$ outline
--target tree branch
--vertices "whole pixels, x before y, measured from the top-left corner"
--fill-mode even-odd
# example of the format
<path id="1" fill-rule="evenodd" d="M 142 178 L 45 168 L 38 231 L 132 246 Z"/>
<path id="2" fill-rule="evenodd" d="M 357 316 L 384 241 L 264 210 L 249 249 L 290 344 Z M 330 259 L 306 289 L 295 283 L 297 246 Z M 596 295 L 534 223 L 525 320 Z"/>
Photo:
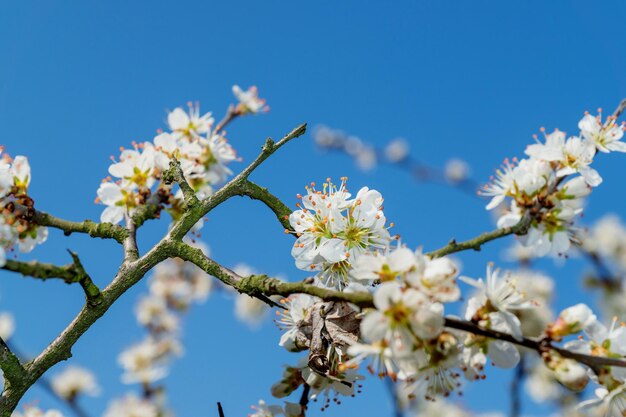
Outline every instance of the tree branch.
<path id="1" fill-rule="evenodd" d="M 137 260 L 139 257 L 139 252 L 137 244 L 136 233 L 137 228 L 133 217 L 126 215 L 126 228 L 128 232 L 126 237 L 123 242 L 124 254 L 124 262 L 131 262 Z"/>
<path id="2" fill-rule="evenodd" d="M 175 157 L 171 159 L 169 169 L 163 173 L 163 181 L 167 184 L 177 183 L 183 192 L 185 208 L 193 206 L 198 203 L 198 199 L 194 191 L 185 178 L 180 163 Z"/>
<path id="3" fill-rule="evenodd" d="M 263 146 L 260 154 L 251 164 L 214 194 L 196 204 L 190 206 L 181 217 L 173 226 L 168 234 L 168 238 L 175 240 L 181 240 L 196 223 L 211 210 L 231 197 L 237 195 L 241 195 L 243 189 L 246 188 L 246 182 L 250 174 L 263 162 L 276 151 L 293 139 L 298 137 L 304 134 L 306 130 L 306 123 L 297 127 L 276 143 L 272 139 L 268 138 Z"/>
<path id="4" fill-rule="evenodd" d="M 457 242 L 453 239 L 445 246 L 437 250 L 425 253 L 432 258 L 437 258 L 458 252 L 471 249 L 476 251 L 480 251 L 483 244 L 496 239 L 513 234 L 518 235 L 522 235 L 526 234 L 530 226 L 531 220 L 529 217 L 524 217 L 520 222 L 513 226 L 497 229 L 493 231 L 484 233 L 472 239 L 462 242 Z"/>
<path id="5" fill-rule="evenodd" d="M 113 239 L 122 244 L 128 233 L 127 230 L 121 226 L 108 223 L 97 223 L 90 220 L 86 220 L 82 222 L 76 222 L 61 219 L 47 213 L 40 211 L 35 211 L 32 220 L 37 225 L 50 227 L 62 230 L 68 236 L 72 233 L 84 233 L 91 236 L 106 239 Z"/>
<path id="6" fill-rule="evenodd" d="M 228 106 L 227 112 L 223 118 L 216 126 L 212 134 L 219 134 L 228 124 L 242 114 L 237 110 L 237 106 L 232 104 Z"/>
<path id="7" fill-rule="evenodd" d="M 621 101 L 615 110 L 612 116 L 616 119 L 620 117 L 620 116 L 626 109 L 626 98 Z"/>
<path id="8" fill-rule="evenodd" d="M 75 252 L 68 250 L 68 251 L 73 259 L 73 263 L 71 268 L 75 275 L 73 282 L 78 282 L 81 286 L 85 294 L 88 305 L 95 306 L 102 302 L 102 295 L 98 287 L 94 283 L 89 275 L 84 268 L 78 256 Z"/>
<path id="9" fill-rule="evenodd" d="M 135 229 L 150 217 L 144 213 L 135 219 L 128 219 L 128 229 L 108 223 L 99 224 L 89 221 L 78 223 L 58 219 L 45 213 L 36 212 L 34 218 L 39 225 L 60 228 L 68 234 L 75 232 L 87 233 L 95 237 L 113 238 L 124 244 L 125 259 L 113 280 L 101 293 L 101 303 L 86 303 L 74 319 L 50 345 L 33 360 L 23 367 L 15 355 L 8 349 L 4 343 L 0 343 L 0 366 L 5 372 L 8 383 L 0 398 L 0 417 L 9 417 L 26 391 L 52 366 L 71 357 L 71 349 L 77 341 L 115 302 L 120 296 L 138 282 L 152 268 L 160 262 L 168 258 L 178 256 L 184 259 L 176 250 L 183 237 L 199 219 L 220 204 L 238 193 L 250 174 L 266 159 L 282 146 L 305 132 L 306 125 L 301 125 L 288 134 L 276 144 L 269 138 L 263 147 L 260 155 L 236 177 L 209 198 L 191 205 L 163 239 L 140 258 L 136 250 Z M 232 277 L 237 275 L 219 266 L 215 271 L 216 275 Z M 266 295 L 256 292 L 256 297 L 276 305 Z M 206 268 L 214 267 L 211 262 L 206 262 Z M 249 281 L 241 280 L 244 284 Z"/>
<path id="10" fill-rule="evenodd" d="M 11 350 L 4 340 L 0 336 L 0 369 L 2 369 L 5 381 L 5 386 L 4 390 L 13 390 L 23 385 L 23 381 L 26 375 L 26 371 L 16 355 Z"/>
<path id="11" fill-rule="evenodd" d="M 287 206 L 277 197 L 270 193 L 268 189 L 260 186 L 248 180 L 246 180 L 239 189 L 239 195 L 243 196 L 247 196 L 251 198 L 262 202 L 273 211 L 277 219 L 286 230 L 293 230 L 289 222 L 289 216 L 293 211 Z"/>
<path id="12" fill-rule="evenodd" d="M 217 278 L 225 284 L 231 286 L 241 293 L 253 296 L 264 295 L 268 297 L 274 295 L 287 296 L 300 293 L 316 296 L 326 301 L 346 301 L 354 304 L 362 308 L 369 308 L 374 307 L 372 294 L 368 292 L 355 292 L 349 293 L 315 286 L 305 282 L 286 282 L 263 275 L 254 275 L 247 277 L 241 277 L 203 254 L 201 250 L 193 248 L 182 242 L 171 242 L 173 255 L 193 263 L 209 274 Z M 552 345 L 552 340 L 545 338 L 525 338 L 518 340 L 509 334 L 483 328 L 474 323 L 457 319 L 452 317 L 445 317 L 445 327 L 461 330 L 477 335 L 509 342 L 541 353 L 553 351 L 564 357 L 573 359 L 594 369 L 605 366 L 611 366 L 626 367 L 626 359 L 622 359 L 585 355 Z"/>
<path id="13" fill-rule="evenodd" d="M 87 302 L 96 304 L 100 302 L 101 295 L 98 287 L 94 284 L 89 275 L 85 270 L 77 254 L 68 250 L 73 259 L 72 263 L 66 265 L 60 266 L 48 263 L 43 263 L 35 261 L 22 262 L 8 259 L 2 269 L 45 281 L 48 279 L 60 279 L 68 284 L 79 283 L 85 294 Z"/>

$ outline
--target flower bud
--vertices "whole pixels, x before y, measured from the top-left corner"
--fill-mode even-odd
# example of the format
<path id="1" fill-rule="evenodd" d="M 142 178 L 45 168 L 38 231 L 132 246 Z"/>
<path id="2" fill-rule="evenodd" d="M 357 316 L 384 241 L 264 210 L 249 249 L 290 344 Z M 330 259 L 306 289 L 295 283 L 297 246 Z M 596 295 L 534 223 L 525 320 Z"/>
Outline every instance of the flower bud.
<path id="1" fill-rule="evenodd" d="M 556 321 L 556 322 L 548 326 L 547 335 L 556 340 L 560 340 L 565 336 L 577 333 L 583 330 L 592 323 L 596 321 L 596 317 L 588 306 L 581 303 L 568 308 L 562 311 Z"/>
<path id="2" fill-rule="evenodd" d="M 576 392 L 582 391 L 586 386 L 589 380 L 586 368 L 577 362 L 571 359 L 560 359 L 553 369 L 555 377 L 560 383 L 569 389 Z"/>

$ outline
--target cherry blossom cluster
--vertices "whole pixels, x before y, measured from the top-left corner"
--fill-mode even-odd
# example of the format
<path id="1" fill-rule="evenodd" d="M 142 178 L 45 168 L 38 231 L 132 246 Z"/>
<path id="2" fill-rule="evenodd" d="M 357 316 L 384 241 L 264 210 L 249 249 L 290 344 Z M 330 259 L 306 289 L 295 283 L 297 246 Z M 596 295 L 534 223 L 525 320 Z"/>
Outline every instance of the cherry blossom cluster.
<path id="1" fill-rule="evenodd" d="M 313 182 L 307 189 L 307 194 L 298 196 L 300 202 L 296 205 L 300 208 L 289 215 L 289 221 L 298 238 L 293 246 L 292 253 L 298 268 L 308 271 L 318 271 L 317 278 L 324 285 L 339 289 L 345 288 L 351 281 L 350 273 L 351 265 L 366 253 L 386 249 L 391 241 L 382 207 L 383 199 L 378 191 L 364 187 L 359 190 L 356 196 L 352 198 L 346 187 L 347 178 L 342 178 L 340 184 L 336 185 L 329 179 L 323 184 L 321 189 L 317 189 Z"/>
<path id="2" fill-rule="evenodd" d="M 548 336 L 554 339 L 560 340 L 568 336 L 575 335 L 579 338 L 565 342 L 565 348 L 575 352 L 602 358 L 626 358 L 626 324 L 618 322 L 617 318 L 613 319 L 608 327 L 600 321 L 588 306 L 584 304 L 578 304 L 562 311 L 555 322 L 548 327 L 547 332 Z M 561 359 L 557 357 L 556 364 L 551 365 L 552 358 L 546 360 L 550 368 L 566 376 L 567 381 L 560 381 L 567 387 L 576 391 L 580 391 L 586 386 L 590 379 L 599 386 L 595 391 L 596 398 L 585 401 L 578 405 L 578 409 L 593 409 L 606 415 L 623 415 L 626 411 L 626 367 L 598 366 L 587 369 L 575 361 L 568 359 Z"/>
<path id="3" fill-rule="evenodd" d="M 312 281 L 317 285 L 342 291 L 372 291 L 374 308 L 362 310 L 345 302 L 327 302 L 305 294 L 292 296 L 282 301 L 285 308 L 277 322 L 283 333 L 279 344 L 291 352 L 308 351 L 308 357 L 295 366 L 288 366 L 279 382 L 272 387 L 272 394 L 278 398 L 287 397 L 304 384 L 310 387 L 313 400 L 322 394 L 324 410 L 333 401 L 340 404 L 340 396 L 353 396 L 359 391 L 360 369 L 366 362 L 368 372 L 397 381 L 405 401 L 419 398 L 431 400 L 460 391 L 462 375 L 469 381 L 484 379 L 486 364 L 508 369 L 516 366 L 521 358 L 515 343 L 468 332 L 462 332 L 445 325 L 444 304 L 459 301 L 461 293 L 457 282 L 459 267 L 449 258 L 432 258 L 419 251 L 412 251 L 399 243 L 393 248 L 386 229 L 380 194 L 365 187 L 352 199 L 343 180 L 338 187 L 329 180 L 319 191 L 313 183 L 289 219 L 298 238 L 292 251 L 297 267 L 318 272 Z M 626 353 L 608 347 L 626 343 L 620 340 L 622 327 L 604 328 L 585 305 L 586 317 L 581 317 L 578 306 L 562 313 L 555 321 L 549 306 L 554 284 L 549 277 L 528 269 L 503 272 L 489 264 L 484 280 L 461 277 L 462 281 L 474 288 L 474 293 L 465 303 L 463 318 L 485 330 L 508 335 L 520 344 L 528 336 L 559 342 L 566 336 L 581 332 L 592 335 L 591 341 L 567 342 L 563 348 L 594 356 L 623 358 Z M 624 398 L 622 368 L 603 367 L 598 371 L 550 350 L 532 365 L 534 378 L 541 378 L 551 389 L 543 392 L 544 398 L 560 386 L 577 393 L 585 388 L 591 375 L 602 387 L 598 392 L 599 399 L 582 403 L 580 409 L 596 405 L 615 408 Z M 556 169 L 560 165 L 551 160 L 548 164 L 556 188 L 551 197 L 571 200 L 572 183 L 583 182 L 582 188 L 590 187 L 586 178 L 595 178 L 595 174 L 588 172 L 561 184 Z M 321 321 L 324 329 L 322 349 L 317 332 Z M 618 252 L 622 245 L 612 241 L 609 251 Z M 539 144 L 530 149 L 544 148 L 548 145 Z M 594 334 L 592 328 L 599 328 L 600 335 Z M 541 163 L 541 159 L 529 159 L 535 163 Z M 517 167 L 527 164 L 521 160 Z"/>
<path id="4" fill-rule="evenodd" d="M 238 160 L 237 154 L 227 140 L 225 131 L 218 126 L 213 126 L 215 121 L 210 112 L 201 115 L 198 104 L 189 104 L 188 112 L 179 107 L 170 112 L 167 117 L 169 131 L 160 133 L 151 141 L 140 143 L 134 143 L 131 149 L 122 149 L 118 160 L 114 159 L 108 170 L 110 175 L 102 183 L 97 192 L 97 201 L 107 206 L 100 217 L 103 222 L 117 223 L 134 214 L 138 208 L 149 203 L 164 204 L 174 221 L 183 213 L 183 195 L 181 190 L 173 190 L 171 186 L 163 182 L 163 174 L 170 166 L 170 162 L 175 158 L 179 162 L 185 178 L 201 200 L 213 193 L 213 188 L 225 181 L 232 172 L 228 166 L 232 162 Z M 231 117 L 262 112 L 269 110 L 264 100 L 260 99 L 255 88 L 244 91 L 239 86 L 233 86 L 233 93 L 239 101 L 238 105 L 231 111 Z"/>
<path id="5" fill-rule="evenodd" d="M 578 242 L 573 220 L 583 212 L 582 199 L 603 181 L 597 171 L 590 166 L 597 152 L 626 152 L 626 143 L 619 140 L 623 137 L 624 127 L 617 124 L 614 117 L 609 117 L 603 122 L 600 115 L 596 117 L 586 113 L 578 125 L 581 135 L 568 137 L 565 132 L 558 130 L 548 133 L 543 130 L 545 141 L 528 146 L 526 150 L 527 159 L 506 161 L 491 182 L 482 189 L 482 194 L 492 198 L 486 209 L 493 209 L 508 201 L 508 205 L 502 209 L 499 215 L 498 226 L 502 228 L 514 226 L 526 217 L 530 222 L 530 230 L 521 240 L 524 245 L 531 248 L 536 256 L 565 254 L 568 250 L 572 242 Z"/>
<path id="6" fill-rule="evenodd" d="M 47 239 L 48 231 L 46 227 L 38 226 L 31 222 L 34 211 L 34 202 L 28 194 L 28 190 L 31 180 L 31 169 L 27 157 L 19 155 L 13 158 L 5 153 L 0 156 L 0 209 L 2 214 L 0 218 L 0 267 L 6 263 L 7 253 L 17 249 L 21 252 L 26 253 L 31 252 L 37 244 L 41 244 Z"/>

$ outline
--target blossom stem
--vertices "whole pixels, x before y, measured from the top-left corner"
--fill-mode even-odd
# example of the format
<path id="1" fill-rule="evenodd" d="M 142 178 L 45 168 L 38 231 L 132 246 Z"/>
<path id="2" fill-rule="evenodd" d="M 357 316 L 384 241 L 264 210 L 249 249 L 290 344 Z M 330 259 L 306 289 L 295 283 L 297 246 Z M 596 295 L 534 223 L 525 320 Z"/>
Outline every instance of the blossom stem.
<path id="1" fill-rule="evenodd" d="M 236 106 L 231 104 L 228 108 L 227 112 L 223 118 L 216 126 L 213 133 L 216 134 L 220 133 L 227 125 L 239 116 L 240 116 L 240 112 L 238 111 Z"/>
<path id="2" fill-rule="evenodd" d="M 454 253 L 471 249 L 475 251 L 480 251 L 483 244 L 512 234 L 518 235 L 522 235 L 526 234 L 530 225 L 531 221 L 530 217 L 524 217 L 514 226 L 496 229 L 496 230 L 484 233 L 472 239 L 461 242 L 457 242 L 453 239 L 445 246 L 437 250 L 425 253 L 432 258 L 439 258 Z"/>

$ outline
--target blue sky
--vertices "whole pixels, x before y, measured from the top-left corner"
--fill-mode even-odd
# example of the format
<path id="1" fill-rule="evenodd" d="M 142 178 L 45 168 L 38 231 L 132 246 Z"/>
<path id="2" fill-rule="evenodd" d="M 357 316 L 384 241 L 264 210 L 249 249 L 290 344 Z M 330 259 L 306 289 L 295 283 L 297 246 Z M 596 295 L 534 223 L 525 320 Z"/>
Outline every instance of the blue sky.
<path id="1" fill-rule="evenodd" d="M 277 138 L 302 122 L 335 126 L 381 146 L 394 137 L 406 137 L 414 157 L 440 167 L 451 157 L 462 157 L 471 165 L 475 179 L 484 182 L 505 157 L 520 155 L 540 126 L 574 132 L 583 111 L 603 107 L 609 111 L 626 95 L 625 56 L 620 47 L 626 36 L 623 17 L 626 7 L 622 1 L 434 2 L 395 2 L 353 1 L 281 2 L 277 0 L 229 2 L 176 1 L 128 2 L 110 0 L 106 2 L 4 2 L 0 7 L 0 141 L 11 154 L 27 154 L 33 168 L 32 194 L 38 208 L 68 219 L 98 218 L 101 208 L 93 204 L 97 187 L 118 147 L 151 139 L 157 128 L 163 128 L 167 110 L 195 99 L 219 116 L 231 101 L 230 85 L 257 85 L 273 109 L 268 115 L 240 120 L 229 129 L 230 140 L 246 162 L 253 159 L 266 136 Z M 229 417 L 246 415 L 251 405 L 261 398 L 270 399 L 269 386 L 281 375 L 281 366 L 297 359 L 277 348 L 279 333 L 271 322 L 252 332 L 232 318 L 232 301 L 216 293 L 205 305 L 194 308 L 185 321 L 186 355 L 176 363 L 167 381 L 170 404 L 179 416 L 216 415 L 215 401 L 222 401 Z M 407 244 L 435 249 L 453 237 L 463 239 L 494 227 L 482 201 L 440 186 L 418 183 L 389 166 L 361 174 L 345 156 L 320 154 L 309 135 L 289 145 L 253 175 L 255 179 L 291 205 L 306 183 L 347 175 L 353 189 L 365 185 L 383 192 L 386 212 Z M 292 240 L 284 235 L 268 210 L 253 202 L 236 198 L 212 212 L 203 235 L 218 261 L 228 266 L 243 262 L 269 274 L 285 274 L 295 281 L 306 276 L 295 268 L 289 253 Z M 56 282 L 40 282 L 3 273 L 0 282 L 0 309 L 14 311 L 18 326 L 15 341 L 26 353 L 37 354 L 70 321 L 82 303 L 81 289 Z M 71 363 L 86 365 L 98 373 L 104 396 L 83 402 L 98 416 L 110 398 L 125 392 L 115 360 L 120 350 L 144 336 L 133 319 L 133 305 L 146 288 L 143 282 L 125 295 L 76 345 Z M 48 262 L 67 263 L 66 247 L 79 252 L 87 269 L 102 287 L 111 279 L 122 252 L 115 244 L 52 232 L 48 243 L 29 256 Z M 621 155 L 602 156 L 596 166 L 606 181 L 594 193 L 586 210 L 585 223 L 609 211 L 626 213 Z M 468 387 L 462 402 L 477 410 L 508 409 L 505 391 L 512 374 L 494 370 L 480 386 Z M 369 381 L 363 395 L 329 411 L 331 415 L 387 416 L 390 408 L 383 385 Z M 546 261 L 539 266 L 553 275 L 558 283 L 557 306 L 587 299 L 579 280 L 585 264 L 575 259 L 562 268 Z M 486 262 L 498 259 L 505 242 L 488 245 L 483 252 L 460 255 L 465 275 L 482 276 Z M 140 240 L 143 251 L 164 233 L 165 221 L 147 224 Z M 24 399 L 50 408 L 59 404 L 35 388 Z M 526 402 L 525 411 L 539 415 L 546 411 Z M 312 417 L 322 414 L 313 406 Z"/>

